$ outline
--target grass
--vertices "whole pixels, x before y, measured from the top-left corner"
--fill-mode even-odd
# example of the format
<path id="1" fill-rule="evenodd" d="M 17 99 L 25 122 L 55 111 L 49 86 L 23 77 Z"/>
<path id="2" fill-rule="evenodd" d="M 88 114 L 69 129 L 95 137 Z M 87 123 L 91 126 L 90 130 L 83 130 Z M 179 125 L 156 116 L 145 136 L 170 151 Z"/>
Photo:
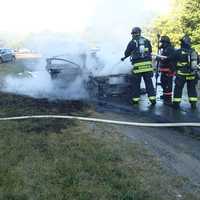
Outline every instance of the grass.
<path id="1" fill-rule="evenodd" d="M 181 177 L 171 176 L 162 168 L 158 160 L 149 153 L 141 146 L 129 140 L 117 131 L 116 127 L 101 124 L 76 122 L 71 120 L 45 119 L 31 119 L 33 120 L 15 121 L 0 121 L 0 200 L 91 200 L 170 200 L 181 199 L 199 200 L 197 192 L 193 194 L 185 192 L 184 188 L 186 180 Z M 38 100 L 27 97 L 1 93 L 0 104 L 0 113 L 1 117 L 33 114 L 69 114 L 74 112 L 78 112 L 82 115 L 88 115 L 87 106 L 78 101 L 74 102 L 49 102 L 45 99 Z"/>
<path id="2" fill-rule="evenodd" d="M 0 79 L 3 79 L 6 75 L 10 75 L 15 76 L 20 74 L 18 73 L 23 73 L 19 76 L 29 76 L 31 75 L 26 72 L 32 71 L 31 68 L 31 66 L 36 65 L 40 63 L 40 59 L 32 58 L 28 59 L 18 59 L 13 63 L 9 62 L 0 64 Z"/>
<path id="3" fill-rule="evenodd" d="M 160 166 L 159 161 L 151 155 L 138 144 L 133 143 L 116 131 L 115 127 L 105 127 L 100 124 L 89 124 L 67 120 L 63 120 L 53 119 L 49 120 L 45 119 L 40 120 L 32 119 L 33 120 L 0 122 L 0 200 L 30 200 L 34 199 L 39 200 L 60 200 L 75 199 L 82 200 L 96 199 L 105 200 L 109 199 L 130 200 L 174 200 L 179 192 L 186 199 L 197 200 L 198 198 L 191 194 L 181 192 L 185 181 L 182 177 L 170 177 L 166 173 Z"/>
<path id="4" fill-rule="evenodd" d="M 14 75 L 21 72 L 24 72 L 25 68 L 25 67 L 24 63 L 20 61 L 16 61 L 16 63 L 12 64 L 14 63 L 4 63 L 0 64 L 0 75 L 2 76 L 10 74 L 10 75 Z"/>
<path id="5" fill-rule="evenodd" d="M 175 187 L 175 182 L 170 183 L 167 177 L 164 176 L 157 160 L 136 144 L 129 143 L 126 138 L 119 136 L 114 130 L 104 131 L 100 124 L 94 129 L 84 124 L 71 121 L 47 120 L 28 120 L 17 122 L 1 122 L 0 133 L 1 140 L 0 145 L 0 199 L 5 200 L 14 199 L 34 199 L 49 200 L 74 199 L 130 199 L 139 200 L 174 199 L 176 195 L 173 187 L 177 188 L 182 186 L 182 181 Z M 170 187 L 163 186 L 167 183 L 172 184 Z M 62 128 L 56 130 L 57 126 Z"/>

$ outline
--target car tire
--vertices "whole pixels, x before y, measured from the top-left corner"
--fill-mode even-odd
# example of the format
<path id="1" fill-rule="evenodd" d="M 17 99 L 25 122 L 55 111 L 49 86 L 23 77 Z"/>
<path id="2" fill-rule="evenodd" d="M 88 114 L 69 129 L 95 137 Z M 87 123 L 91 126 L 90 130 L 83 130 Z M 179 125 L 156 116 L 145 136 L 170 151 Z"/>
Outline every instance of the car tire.
<path id="1" fill-rule="evenodd" d="M 0 58 L 0 64 L 4 63 L 3 62 L 2 58 Z"/>

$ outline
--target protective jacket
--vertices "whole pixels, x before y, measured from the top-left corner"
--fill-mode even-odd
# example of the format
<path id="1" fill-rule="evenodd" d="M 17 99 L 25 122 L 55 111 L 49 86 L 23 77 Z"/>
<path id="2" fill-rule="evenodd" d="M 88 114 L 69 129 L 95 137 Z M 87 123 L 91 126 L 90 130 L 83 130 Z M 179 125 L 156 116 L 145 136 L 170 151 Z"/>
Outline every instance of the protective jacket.
<path id="1" fill-rule="evenodd" d="M 174 75 L 176 63 L 175 60 L 175 51 L 173 46 L 171 45 L 166 46 L 168 47 L 162 48 L 160 49 L 160 53 L 162 56 L 166 56 L 168 58 L 164 59 L 160 59 L 159 62 L 159 66 L 160 72 L 169 73 L 167 74 L 171 75 L 169 74 Z"/>
<path id="2" fill-rule="evenodd" d="M 141 36 L 137 37 L 136 37 L 131 40 L 128 45 L 125 52 L 125 58 L 130 56 L 130 59 L 133 65 L 133 72 L 136 73 L 151 72 L 153 71 L 152 64 L 152 58 L 151 54 L 152 52 L 152 48 L 151 44 L 149 40 Z"/>
<path id="3" fill-rule="evenodd" d="M 125 58 L 130 57 L 131 62 L 133 66 L 133 99 L 132 99 L 134 104 L 140 101 L 140 88 L 141 80 L 143 77 L 143 79 L 145 83 L 147 93 L 150 101 L 153 105 L 156 103 L 156 99 L 155 92 L 152 80 L 153 73 L 152 62 L 152 58 L 151 54 L 152 52 L 152 48 L 151 44 L 149 40 L 141 36 L 136 36 L 138 37 L 133 37 L 133 38 L 129 43 L 125 51 Z"/>
<path id="4" fill-rule="evenodd" d="M 176 65 L 174 56 L 175 52 L 174 48 L 173 47 L 169 42 L 167 45 L 163 45 L 160 49 L 160 54 L 161 56 L 165 56 L 167 58 L 159 59 L 159 71 L 161 72 L 161 76 L 160 81 L 161 79 L 161 85 L 163 90 L 163 94 L 162 97 L 164 101 L 165 104 L 171 104 L 172 97 L 173 81 L 173 77 L 175 74 L 175 67 Z"/>
<path id="5" fill-rule="evenodd" d="M 175 58 L 177 63 L 177 74 L 185 76 L 193 76 L 195 75 L 194 70 L 195 72 L 195 68 L 199 61 L 198 60 L 198 56 L 195 50 L 191 48 L 186 49 L 182 48 L 181 48 L 177 50 L 175 54 Z"/>
<path id="6" fill-rule="evenodd" d="M 175 56 L 177 63 L 177 73 L 175 83 L 174 94 L 174 98 L 173 100 L 176 104 L 181 102 L 182 92 L 185 83 L 187 82 L 187 90 L 189 99 L 189 103 L 190 101 L 191 105 L 195 105 L 197 101 L 198 101 L 196 88 L 197 80 L 196 68 L 198 63 L 198 56 L 194 49 L 190 48 L 181 48 L 176 51 Z"/>

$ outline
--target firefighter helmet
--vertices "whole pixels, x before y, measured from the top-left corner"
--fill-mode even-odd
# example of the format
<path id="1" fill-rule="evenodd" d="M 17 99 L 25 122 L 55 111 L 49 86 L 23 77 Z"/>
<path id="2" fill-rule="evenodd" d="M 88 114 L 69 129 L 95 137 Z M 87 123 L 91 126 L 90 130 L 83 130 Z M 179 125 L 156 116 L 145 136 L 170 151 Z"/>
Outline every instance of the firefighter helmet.
<path id="1" fill-rule="evenodd" d="M 191 38 L 187 35 L 186 35 L 182 38 L 181 38 L 180 42 L 181 40 L 181 46 L 185 46 L 190 47 L 191 45 Z"/>
<path id="2" fill-rule="evenodd" d="M 140 27 L 134 27 L 131 32 L 132 35 L 141 35 L 142 30 L 141 29 Z"/>
<path id="3" fill-rule="evenodd" d="M 167 36 L 161 36 L 160 42 L 163 43 L 171 43 L 170 40 L 171 39 Z"/>

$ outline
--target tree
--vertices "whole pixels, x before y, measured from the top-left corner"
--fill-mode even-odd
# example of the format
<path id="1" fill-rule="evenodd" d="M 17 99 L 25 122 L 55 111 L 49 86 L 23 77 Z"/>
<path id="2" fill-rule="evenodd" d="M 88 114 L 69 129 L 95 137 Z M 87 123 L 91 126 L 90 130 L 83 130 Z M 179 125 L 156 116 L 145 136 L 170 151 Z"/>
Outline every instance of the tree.
<path id="1" fill-rule="evenodd" d="M 200 0 L 171 0 L 172 5 L 172 9 L 171 10 L 167 15 L 158 17 L 153 23 L 151 27 L 150 35 L 152 39 L 154 45 L 155 47 L 155 39 L 156 33 L 160 33 L 162 35 L 168 35 L 176 47 L 179 43 L 180 39 L 184 34 L 188 34 L 192 39 L 193 44 L 198 51 L 200 51 Z"/>

